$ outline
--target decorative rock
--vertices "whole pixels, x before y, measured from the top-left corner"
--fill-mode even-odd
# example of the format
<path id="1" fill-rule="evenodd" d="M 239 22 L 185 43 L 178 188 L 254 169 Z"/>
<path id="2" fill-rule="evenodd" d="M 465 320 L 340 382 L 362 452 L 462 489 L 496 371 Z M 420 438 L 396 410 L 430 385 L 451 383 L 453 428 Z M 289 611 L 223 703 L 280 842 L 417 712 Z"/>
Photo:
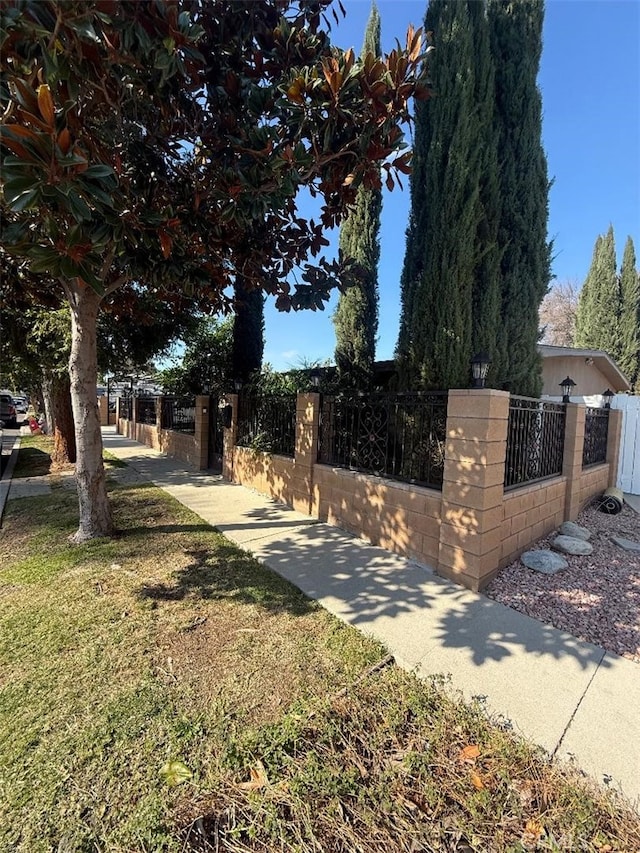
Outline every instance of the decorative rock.
<path id="1" fill-rule="evenodd" d="M 568 563 L 564 558 L 549 550 L 541 549 L 542 550 L 529 551 L 522 554 L 521 561 L 526 567 L 538 572 L 545 574 L 554 574 L 568 567 Z"/>
<path id="2" fill-rule="evenodd" d="M 612 535 L 611 538 L 613 542 L 622 548 L 631 551 L 640 552 L 640 542 L 635 541 L 614 535 Z"/>
<path id="3" fill-rule="evenodd" d="M 566 521 L 559 527 L 559 534 L 565 536 L 583 540 L 589 540 L 591 537 L 591 533 L 588 529 L 570 521 Z"/>
<path id="4" fill-rule="evenodd" d="M 551 543 L 551 547 L 556 550 L 572 555 L 590 555 L 593 551 L 593 546 L 585 540 L 564 535 L 560 535 Z"/>

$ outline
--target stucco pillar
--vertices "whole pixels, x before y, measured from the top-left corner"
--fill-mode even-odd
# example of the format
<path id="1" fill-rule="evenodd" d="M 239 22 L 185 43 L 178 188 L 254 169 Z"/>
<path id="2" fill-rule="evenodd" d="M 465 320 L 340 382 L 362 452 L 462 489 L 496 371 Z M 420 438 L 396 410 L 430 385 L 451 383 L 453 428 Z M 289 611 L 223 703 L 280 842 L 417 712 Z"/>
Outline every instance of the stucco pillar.
<path id="1" fill-rule="evenodd" d="M 509 392 L 487 389 L 449 390 L 447 417 L 445 458 L 441 510 L 438 573 L 475 591 L 481 589 L 497 572 L 501 554 L 501 528 L 503 517 L 504 478 L 509 407 Z"/>
<path id="2" fill-rule="evenodd" d="M 298 393 L 296 404 L 296 421 L 295 462 L 292 483 L 292 498 L 294 509 L 312 515 L 313 501 L 313 475 L 314 467 L 317 461 L 320 408 L 320 395 L 316 393 Z"/>
<path id="3" fill-rule="evenodd" d="M 565 433 L 563 463 L 563 475 L 566 479 L 565 508 L 564 519 L 574 521 L 580 512 L 580 482 L 582 475 L 582 461 L 584 442 L 586 409 L 584 405 L 575 403 L 566 403 Z"/>

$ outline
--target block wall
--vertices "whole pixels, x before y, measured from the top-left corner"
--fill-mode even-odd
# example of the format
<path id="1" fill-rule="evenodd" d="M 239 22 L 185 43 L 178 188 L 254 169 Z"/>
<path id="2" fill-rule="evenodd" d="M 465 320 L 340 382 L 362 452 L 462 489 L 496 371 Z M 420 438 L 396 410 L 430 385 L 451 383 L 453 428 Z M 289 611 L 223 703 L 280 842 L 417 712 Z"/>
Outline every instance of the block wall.
<path id="1" fill-rule="evenodd" d="M 224 430 L 223 476 L 260 492 L 299 511 L 345 529 L 381 547 L 425 563 L 443 575 L 475 591 L 483 588 L 498 572 L 539 539 L 551 533 L 565 520 L 574 519 L 583 507 L 615 481 L 621 423 L 616 411 L 610 421 L 607 463 L 582 470 L 585 407 L 568 403 L 562 476 L 505 492 L 503 487 L 509 404 L 508 393 L 487 389 L 449 391 L 443 487 L 442 492 L 317 463 L 317 451 L 320 398 L 317 394 L 298 394 L 295 455 L 294 459 L 235 446 L 237 395 L 227 396 L 231 411 L 230 426 Z M 118 419 L 118 432 L 179 459 L 196 468 L 205 465 L 209 398 L 199 398 L 195 437 Z"/>
<path id="2" fill-rule="evenodd" d="M 501 549 L 499 567 L 504 567 L 516 559 L 535 541 L 549 534 L 564 521 L 565 500 L 567 484 L 565 477 L 560 477 L 534 484 L 505 493 L 503 504 L 503 519 L 501 525 Z"/>
<path id="3" fill-rule="evenodd" d="M 313 472 L 314 481 L 311 514 L 321 520 L 349 531 L 372 543 L 402 555 L 411 557 L 435 567 L 438 558 L 441 498 L 439 492 L 325 465 L 315 465 Z"/>

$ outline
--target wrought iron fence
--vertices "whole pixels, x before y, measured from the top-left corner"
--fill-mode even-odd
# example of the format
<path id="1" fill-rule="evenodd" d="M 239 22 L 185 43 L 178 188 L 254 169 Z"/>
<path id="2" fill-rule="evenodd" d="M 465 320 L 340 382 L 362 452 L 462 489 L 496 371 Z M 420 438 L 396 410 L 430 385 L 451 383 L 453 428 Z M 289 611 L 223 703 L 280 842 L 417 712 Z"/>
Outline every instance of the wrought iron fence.
<path id="1" fill-rule="evenodd" d="M 583 449 L 582 468 L 606 462 L 607 453 L 609 415 L 609 409 L 587 407 L 585 415 L 585 433 Z"/>
<path id="2" fill-rule="evenodd" d="M 195 434 L 195 398 L 162 397 L 162 418 L 161 422 L 164 429 L 176 431 L 188 434 Z"/>
<path id="3" fill-rule="evenodd" d="M 156 424 L 157 417 L 156 406 L 156 398 L 147 396 L 138 396 L 136 399 L 136 419 L 137 423 L 152 425 Z"/>
<path id="4" fill-rule="evenodd" d="M 563 467 L 566 408 L 564 404 L 524 397 L 510 396 L 505 476 L 505 490 L 520 487 L 536 481 L 560 475 Z"/>
<path id="5" fill-rule="evenodd" d="M 446 432 L 447 392 L 418 394 L 374 394 L 353 397 L 331 396 L 324 397 L 321 411 L 318 461 L 323 463 L 438 489 L 442 489 Z"/>
<path id="6" fill-rule="evenodd" d="M 119 410 L 119 417 L 131 421 L 132 419 L 132 399 L 129 395 L 129 397 L 120 397 Z"/>
<path id="7" fill-rule="evenodd" d="M 296 406 L 297 395 L 261 396 L 250 394 L 240 394 L 238 401 L 238 421 L 236 443 L 237 445 L 291 457 L 295 456 Z"/>

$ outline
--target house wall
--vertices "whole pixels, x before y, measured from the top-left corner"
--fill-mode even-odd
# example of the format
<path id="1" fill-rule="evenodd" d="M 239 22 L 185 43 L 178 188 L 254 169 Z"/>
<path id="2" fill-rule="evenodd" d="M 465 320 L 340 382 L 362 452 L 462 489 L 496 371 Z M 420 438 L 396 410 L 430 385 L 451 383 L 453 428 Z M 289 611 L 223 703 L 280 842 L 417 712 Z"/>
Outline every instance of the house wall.
<path id="1" fill-rule="evenodd" d="M 587 364 L 587 360 L 583 357 L 575 356 L 550 356 L 542 358 L 543 395 L 561 397 L 560 383 L 569 375 L 576 384 L 576 391 L 580 396 L 601 395 L 604 390 L 609 387 L 610 381 L 595 364 Z"/>

